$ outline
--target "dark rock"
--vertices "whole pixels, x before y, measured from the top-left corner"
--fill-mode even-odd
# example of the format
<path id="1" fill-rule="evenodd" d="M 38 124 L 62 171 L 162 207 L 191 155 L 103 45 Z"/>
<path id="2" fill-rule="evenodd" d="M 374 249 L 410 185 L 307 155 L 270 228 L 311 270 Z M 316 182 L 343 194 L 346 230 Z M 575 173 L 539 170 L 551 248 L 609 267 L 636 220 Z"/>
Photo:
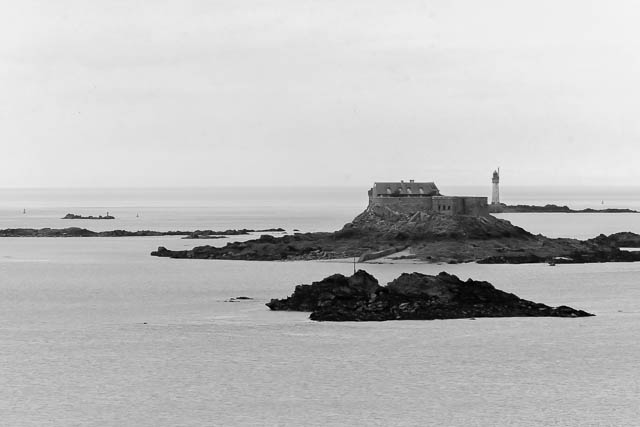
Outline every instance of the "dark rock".
<path id="1" fill-rule="evenodd" d="M 595 239 L 584 241 L 573 239 L 553 239 L 540 235 L 536 236 L 504 220 L 490 216 L 482 217 L 437 214 L 419 211 L 397 212 L 385 207 L 371 206 L 340 230 L 332 233 L 300 233 L 277 237 L 272 236 L 240 242 L 232 242 L 223 247 L 200 246 L 187 251 L 168 251 L 154 255 L 178 258 L 224 259 L 243 260 L 311 260 L 339 258 L 358 258 L 365 262 L 406 248 L 413 259 L 429 262 L 461 263 L 466 262 L 495 263 L 532 263 L 547 262 L 559 256 L 564 263 L 640 261 L 640 252 L 621 251 L 613 242 L 605 239 Z"/>
<path id="2" fill-rule="evenodd" d="M 233 297 L 227 300 L 224 301 L 227 302 L 235 302 L 249 300 L 253 300 L 253 298 L 248 297 L 244 296 L 240 296 L 238 297 Z"/>
<path id="3" fill-rule="evenodd" d="M 219 235 L 202 234 L 198 234 L 195 232 L 193 233 L 188 235 L 184 237 L 181 238 L 184 239 L 222 239 L 227 238 L 227 236 Z"/>
<path id="4" fill-rule="evenodd" d="M 640 248 L 640 235 L 630 232 L 620 232 L 607 236 L 602 234 L 592 239 L 587 240 L 601 246 L 610 246 L 618 248 Z"/>
<path id="5" fill-rule="evenodd" d="M 374 297 L 376 292 L 381 288 L 375 278 L 368 273 L 362 270 L 358 270 L 354 275 L 348 278 L 341 274 L 335 274 L 326 278 L 319 282 L 315 282 L 311 285 L 297 285 L 294 292 L 289 298 L 282 300 L 273 299 L 266 305 L 273 310 L 314 311 L 319 308 L 329 304 L 333 299 L 357 300 L 361 299 L 368 300 Z"/>
<path id="6" fill-rule="evenodd" d="M 0 237 L 96 237 L 98 233 L 82 228 L 74 227 L 68 227 L 70 228 L 58 229 L 45 228 L 41 229 L 24 229 L 20 228 L 16 229 L 8 229 L 0 230 Z"/>
<path id="7" fill-rule="evenodd" d="M 82 228 L 73 227 L 58 229 L 44 228 L 40 229 L 22 228 L 6 229 L 0 230 L 0 237 L 138 237 L 161 236 L 186 236 L 187 239 L 218 239 L 226 236 L 239 235 L 247 235 L 255 230 L 246 229 L 218 231 L 208 230 L 182 231 L 164 231 L 142 230 L 136 231 L 116 230 L 96 232 Z M 102 217 L 95 218 L 83 217 L 83 219 L 114 219 Z"/>
<path id="8" fill-rule="evenodd" d="M 385 287 L 380 286 L 374 277 L 360 270 L 350 277 L 337 274 L 310 285 L 298 285 L 292 295 L 284 300 L 274 299 L 265 304 L 272 310 L 311 311 L 311 320 L 326 321 L 373 321 L 396 320 L 421 320 L 490 317 L 584 317 L 592 314 L 565 306 L 555 308 L 522 299 L 513 294 L 500 291 L 487 282 L 468 280 L 464 282 L 457 277 L 443 272 L 436 276 L 425 275 L 419 273 L 403 274 Z"/>
<path id="9" fill-rule="evenodd" d="M 100 215 L 96 217 L 97 216 L 85 216 L 69 213 L 62 218 L 63 219 L 85 219 L 98 220 L 102 220 L 115 219 L 115 217 L 108 214 L 104 216 Z"/>
<path id="10" fill-rule="evenodd" d="M 548 204 L 543 206 L 535 205 L 511 205 L 502 204 L 498 205 L 490 205 L 489 207 L 491 212 L 496 213 L 638 213 L 638 211 L 624 208 L 615 208 L 595 209 L 589 208 L 577 210 L 569 208 L 568 206 L 561 206 L 553 204 Z"/>

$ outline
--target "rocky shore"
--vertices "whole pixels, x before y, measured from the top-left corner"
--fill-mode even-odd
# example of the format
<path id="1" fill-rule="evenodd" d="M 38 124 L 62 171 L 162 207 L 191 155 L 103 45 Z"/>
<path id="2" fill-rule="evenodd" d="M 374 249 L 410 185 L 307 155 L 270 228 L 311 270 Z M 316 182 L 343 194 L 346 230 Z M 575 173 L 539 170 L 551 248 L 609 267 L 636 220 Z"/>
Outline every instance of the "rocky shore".
<path id="1" fill-rule="evenodd" d="M 172 231 L 164 232 L 148 230 L 135 231 L 115 230 L 98 232 L 89 230 L 84 228 L 73 227 L 59 229 L 45 228 L 40 229 L 24 228 L 4 229 L 0 230 L 0 237 L 124 237 L 149 236 L 184 235 L 190 232 Z"/>
<path id="2" fill-rule="evenodd" d="M 276 232 L 284 232 L 285 230 L 281 228 L 274 228 L 266 230 L 257 230 L 247 229 L 218 231 L 208 230 L 184 231 L 162 231 L 144 230 L 136 231 L 116 230 L 96 232 L 83 228 L 73 227 L 59 229 L 45 228 L 38 229 L 28 228 L 22 228 L 4 229 L 0 230 L 0 237 L 133 237 L 156 236 L 184 236 L 189 239 L 197 239 L 208 238 L 212 239 L 238 235 L 248 235 L 254 232 L 263 232 L 267 231 Z"/>
<path id="3" fill-rule="evenodd" d="M 633 233 L 624 233 L 625 238 L 603 237 L 588 240 L 566 239 L 555 239 L 533 234 L 504 220 L 489 216 L 456 216 L 423 212 L 397 212 L 390 209 L 373 206 L 368 208 L 340 230 L 335 232 L 315 233 L 300 233 L 278 237 L 267 235 L 249 241 L 228 243 L 225 247 L 199 246 L 189 250 L 173 251 L 161 246 L 151 255 L 163 257 L 208 259 L 255 260 L 315 260 L 345 258 L 357 258 L 362 262 L 392 261 L 395 253 L 403 252 L 397 258 L 428 262 L 451 263 L 473 262 L 486 263 L 508 263 L 557 262 L 572 263 L 595 262 L 640 261 L 640 253 L 620 250 L 624 247 L 640 247 L 640 236 Z"/>
<path id="4" fill-rule="evenodd" d="M 521 204 L 517 205 L 511 205 L 502 204 L 498 205 L 490 205 L 490 211 L 493 213 L 638 213 L 638 211 L 624 208 L 615 208 L 595 209 L 589 208 L 577 210 L 572 209 L 565 205 L 561 206 L 553 204 L 548 204 L 543 206 L 537 205 L 525 205 Z"/>
<path id="5" fill-rule="evenodd" d="M 376 278 L 361 269 L 350 277 L 336 274 L 309 285 L 298 285 L 290 297 L 283 299 L 273 299 L 266 305 L 272 310 L 298 311 L 311 312 L 310 319 L 320 321 L 375 321 L 398 320 L 422 320 L 491 317 L 584 317 L 593 315 L 584 311 L 565 306 L 552 307 L 522 299 L 513 294 L 496 289 L 489 282 L 471 280 L 463 281 L 457 277 L 443 272 L 435 276 L 413 273 L 404 273 L 386 286 L 380 286 Z"/>
<path id="6" fill-rule="evenodd" d="M 252 229 L 234 229 L 222 231 L 204 230 L 198 230 L 191 232 L 183 239 L 210 239 L 221 238 L 225 236 L 247 235 L 252 233 L 269 232 L 275 232 L 282 233 L 286 231 L 282 228 L 271 228 L 269 229 L 256 230 Z"/>

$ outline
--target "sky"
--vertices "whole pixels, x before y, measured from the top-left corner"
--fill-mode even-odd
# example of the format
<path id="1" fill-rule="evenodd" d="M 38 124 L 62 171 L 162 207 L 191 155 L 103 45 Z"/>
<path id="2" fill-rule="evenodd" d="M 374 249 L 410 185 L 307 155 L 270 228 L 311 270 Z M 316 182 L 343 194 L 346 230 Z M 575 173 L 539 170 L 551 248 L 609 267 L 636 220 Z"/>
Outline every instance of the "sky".
<path id="1" fill-rule="evenodd" d="M 384 0 L 160 0 L 48 1 L 23 0 L 0 3 L 0 187 L 335 186 L 368 186 L 375 181 L 420 180 L 446 185 L 489 185 L 492 171 L 500 165 L 503 185 L 640 185 L 640 3 L 635 0 L 529 0 Z"/>

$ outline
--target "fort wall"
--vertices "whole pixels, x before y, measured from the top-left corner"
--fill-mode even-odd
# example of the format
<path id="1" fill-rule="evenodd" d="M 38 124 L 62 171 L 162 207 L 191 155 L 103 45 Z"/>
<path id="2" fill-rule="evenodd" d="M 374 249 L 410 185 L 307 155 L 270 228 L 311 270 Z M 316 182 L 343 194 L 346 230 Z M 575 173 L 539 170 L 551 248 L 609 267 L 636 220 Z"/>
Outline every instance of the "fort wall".
<path id="1" fill-rule="evenodd" d="M 489 210 L 487 197 L 463 196 L 424 196 L 422 197 L 370 197 L 369 202 L 370 206 L 374 206 L 387 207 L 398 212 L 411 212 L 422 211 L 438 213 L 448 215 L 459 215 L 482 216 L 489 215 Z"/>
<path id="2" fill-rule="evenodd" d="M 431 211 L 433 207 L 433 197 L 370 197 L 370 205 L 387 207 L 395 211 L 402 212 L 413 212 L 421 210 L 424 211 Z"/>
<path id="3" fill-rule="evenodd" d="M 488 202 L 487 197 L 464 197 L 464 211 L 466 215 L 479 216 L 488 216 L 489 214 Z"/>

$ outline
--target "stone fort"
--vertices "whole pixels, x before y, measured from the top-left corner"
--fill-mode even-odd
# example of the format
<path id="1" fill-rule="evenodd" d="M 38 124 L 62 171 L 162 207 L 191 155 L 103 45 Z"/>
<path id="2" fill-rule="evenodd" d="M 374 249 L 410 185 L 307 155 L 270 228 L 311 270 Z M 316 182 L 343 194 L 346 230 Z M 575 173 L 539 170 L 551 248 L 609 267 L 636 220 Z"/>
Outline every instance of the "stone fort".
<path id="1" fill-rule="evenodd" d="M 401 212 L 410 212 L 423 211 L 448 215 L 489 216 L 488 197 L 464 196 L 445 196 L 441 194 L 434 182 L 416 182 L 412 179 L 408 182 L 403 181 L 397 182 L 375 182 L 368 193 L 370 207 L 378 206 L 385 207 Z"/>

